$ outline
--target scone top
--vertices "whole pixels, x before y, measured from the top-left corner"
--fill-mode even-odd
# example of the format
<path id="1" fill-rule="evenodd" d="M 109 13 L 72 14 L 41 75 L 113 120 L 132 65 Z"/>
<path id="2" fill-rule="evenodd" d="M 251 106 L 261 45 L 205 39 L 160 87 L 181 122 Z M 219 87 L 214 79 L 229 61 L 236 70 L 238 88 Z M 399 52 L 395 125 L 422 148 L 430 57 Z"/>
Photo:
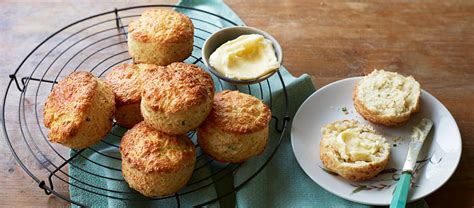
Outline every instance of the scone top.
<path id="1" fill-rule="evenodd" d="M 105 78 L 106 82 L 110 84 L 114 92 L 117 105 L 120 106 L 131 104 L 140 103 L 141 97 L 142 88 L 143 80 L 147 78 L 146 73 L 150 71 L 156 70 L 159 68 L 155 65 L 151 64 L 121 64 L 111 70 L 111 72 L 107 74 Z"/>
<path id="2" fill-rule="evenodd" d="M 142 98 L 146 105 L 155 111 L 167 112 L 172 113 L 187 109 L 200 104 L 214 97 L 214 85 L 211 76 L 197 65 L 179 62 L 175 62 L 152 73 L 148 74 L 149 76 L 145 81 L 143 91 Z"/>
<path id="3" fill-rule="evenodd" d="M 141 122 L 128 131 L 126 133 L 123 137 L 120 146 L 120 151 L 123 159 L 128 161 L 133 167 L 141 171 L 149 173 L 152 172 L 159 172 L 164 173 L 173 172 L 182 168 L 185 167 L 194 165 L 195 151 L 194 144 L 185 135 L 171 136 L 156 130 L 142 122 Z"/>
<path id="4" fill-rule="evenodd" d="M 218 126 L 221 130 L 232 133 L 243 134 L 252 133 L 263 129 L 267 127 L 271 118 L 271 112 L 268 106 L 266 105 L 260 100 L 250 95 L 235 91 L 225 90 L 215 95 L 211 112 L 208 118 L 205 122 L 209 122 L 213 125 Z"/>
<path id="5" fill-rule="evenodd" d="M 93 100 L 93 96 L 97 93 L 98 83 L 99 80 L 89 72 L 82 71 L 80 72 L 74 72 L 58 83 L 49 95 L 45 104 L 43 113 L 44 115 L 44 123 L 47 128 L 51 129 L 49 135 L 49 139 L 54 142 L 61 142 L 71 136 L 75 135 L 79 128 L 82 122 L 83 122 L 88 118 L 85 118 L 89 107 L 92 105 Z"/>
<path id="6" fill-rule="evenodd" d="M 128 29 L 129 34 L 133 36 L 137 40 L 143 42 L 154 41 L 164 43 L 178 43 L 184 40 L 192 39 L 194 32 L 194 27 L 191 20 L 186 15 L 176 12 L 172 10 L 160 9 L 151 9 L 143 12 L 141 16 L 136 20 L 130 23 Z"/>
<path id="7" fill-rule="evenodd" d="M 380 70 L 374 70 L 373 72 L 363 78 L 357 85 L 357 99 L 370 111 L 377 114 L 389 117 L 392 116 L 398 116 L 412 113 L 416 111 L 419 104 L 418 104 L 421 91 L 420 84 L 411 76 L 406 77 L 397 73 Z"/>

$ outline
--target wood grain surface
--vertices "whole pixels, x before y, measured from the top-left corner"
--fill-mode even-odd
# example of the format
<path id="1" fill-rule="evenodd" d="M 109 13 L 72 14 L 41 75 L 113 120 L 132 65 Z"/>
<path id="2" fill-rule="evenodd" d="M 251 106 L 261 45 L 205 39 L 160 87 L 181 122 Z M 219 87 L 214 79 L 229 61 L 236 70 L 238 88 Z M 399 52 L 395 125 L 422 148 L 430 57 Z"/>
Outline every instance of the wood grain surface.
<path id="1" fill-rule="evenodd" d="M 431 207 L 474 207 L 474 30 L 474 1 L 448 1 L 444 0 L 422 1 L 395 0 L 386 2 L 332 1 L 291 0 L 283 1 L 244 0 L 230 1 L 227 2 L 248 25 L 260 28 L 274 35 L 282 45 L 285 55 L 284 64 L 295 77 L 305 73 L 310 74 L 317 88 L 337 80 L 370 72 L 375 68 L 383 68 L 414 76 L 421 84 L 423 88 L 439 99 L 453 115 L 460 129 L 463 141 L 463 151 L 461 161 L 456 172 L 444 186 L 426 198 Z M 10 75 L 29 52 L 51 33 L 73 21 L 98 13 L 132 5 L 159 3 L 175 3 L 175 1 L 147 1 L 137 2 L 121 1 L 117 2 L 67 1 L 42 2 L 34 1 L 8 2 L 0 1 L 0 73 L 0 93 L 3 97 Z M 5 142 L 2 132 L 0 143 L 0 207 L 49 206 L 53 207 L 68 206 L 68 203 L 54 196 L 47 196 L 16 162 Z M 9 129 L 13 135 L 19 134 L 19 129 Z M 18 103 L 5 103 L 12 107 Z M 40 172 L 41 165 L 36 165 Z M 26 148 L 17 151 L 27 151 Z"/>

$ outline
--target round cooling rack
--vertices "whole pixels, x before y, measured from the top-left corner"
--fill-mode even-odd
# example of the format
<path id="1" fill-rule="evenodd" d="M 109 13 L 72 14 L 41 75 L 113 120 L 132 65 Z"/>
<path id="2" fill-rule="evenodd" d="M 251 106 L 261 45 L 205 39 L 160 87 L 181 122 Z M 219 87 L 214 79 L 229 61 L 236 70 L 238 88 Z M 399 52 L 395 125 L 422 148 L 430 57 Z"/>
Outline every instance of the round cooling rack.
<path id="1" fill-rule="evenodd" d="M 260 173 L 270 161 L 279 148 L 289 120 L 288 113 L 288 97 L 282 75 L 278 72 L 270 78 L 272 82 L 267 80 L 256 84 L 241 86 L 232 85 L 212 75 L 218 92 L 225 89 L 239 90 L 266 101 L 272 110 L 275 103 L 280 102 L 284 107 L 282 112 L 273 112 L 269 142 L 264 153 L 241 164 L 225 164 L 215 161 L 200 152 L 199 146 L 196 146 L 198 154 L 194 173 L 192 178 L 185 188 L 173 195 L 164 197 L 147 198 L 130 189 L 121 176 L 120 156 L 118 149 L 121 137 L 126 130 L 114 123 L 112 130 L 100 143 L 85 149 L 74 150 L 49 142 L 47 138 L 47 130 L 43 125 L 43 105 L 49 93 L 57 82 L 74 71 L 87 70 L 101 78 L 112 67 L 125 62 L 131 62 L 127 49 L 127 27 L 131 20 L 138 18 L 146 8 L 170 8 L 187 14 L 192 20 L 195 27 L 194 49 L 192 55 L 184 62 L 196 64 L 207 70 L 201 60 L 201 46 L 210 34 L 224 27 L 238 25 L 227 18 L 200 9 L 170 5 L 147 5 L 117 9 L 88 17 L 70 24 L 54 33 L 33 49 L 10 77 L 3 101 L 2 117 L 4 134 L 8 145 L 18 163 L 30 177 L 38 183 L 39 189 L 43 189 L 46 195 L 53 194 L 76 205 L 91 206 L 74 200 L 69 193 L 70 188 L 93 197 L 104 197 L 108 200 L 135 201 L 169 201 L 179 207 L 183 202 L 193 200 L 193 206 L 200 206 L 213 203 L 224 197 L 237 192 Z M 215 185 L 230 180 L 235 186 L 222 194 Z M 272 95 L 272 88 L 280 90 L 283 96 Z M 187 134 L 195 141 L 194 131 Z M 94 183 L 99 181 L 104 183 Z"/>

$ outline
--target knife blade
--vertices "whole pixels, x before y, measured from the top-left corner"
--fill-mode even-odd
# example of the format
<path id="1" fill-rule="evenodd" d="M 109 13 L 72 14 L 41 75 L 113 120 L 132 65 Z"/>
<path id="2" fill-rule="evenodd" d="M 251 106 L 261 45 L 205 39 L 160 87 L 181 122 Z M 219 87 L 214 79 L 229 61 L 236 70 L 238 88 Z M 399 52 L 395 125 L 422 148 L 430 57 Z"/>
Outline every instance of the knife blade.
<path id="1" fill-rule="evenodd" d="M 413 128 L 413 132 L 411 136 L 411 140 L 409 146 L 407 156 L 402 170 L 405 172 L 413 172 L 415 167 L 418 155 L 426 138 L 430 131 L 433 125 L 433 122 L 428 119 L 424 118 L 414 127 Z"/>
<path id="2" fill-rule="evenodd" d="M 402 170 L 403 170 L 398 181 L 390 204 L 390 208 L 406 208 L 407 199 L 411 183 L 411 179 L 414 172 L 414 168 L 416 164 L 417 158 L 423 144 L 433 125 L 433 123 L 430 119 L 423 118 L 413 129 L 413 133 L 412 133 L 406 160 Z"/>

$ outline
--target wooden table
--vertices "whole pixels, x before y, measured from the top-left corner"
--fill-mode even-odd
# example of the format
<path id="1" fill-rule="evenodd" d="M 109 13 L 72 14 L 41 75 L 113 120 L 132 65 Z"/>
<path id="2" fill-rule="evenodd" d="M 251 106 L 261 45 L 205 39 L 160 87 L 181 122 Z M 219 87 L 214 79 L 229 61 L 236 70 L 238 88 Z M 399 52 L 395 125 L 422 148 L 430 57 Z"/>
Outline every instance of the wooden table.
<path id="1" fill-rule="evenodd" d="M 305 73 L 310 75 L 318 88 L 336 80 L 369 72 L 376 68 L 383 68 L 414 76 L 424 88 L 446 105 L 458 123 L 463 139 L 463 155 L 457 171 L 449 181 L 440 189 L 426 198 L 431 207 L 472 207 L 474 203 L 474 48 L 474 1 L 434 1 L 427 3 L 412 1 L 393 1 L 389 3 L 363 3 L 344 1 L 320 1 L 302 0 L 274 1 L 270 4 L 262 0 L 244 1 L 228 1 L 228 3 L 248 25 L 260 28 L 274 35 L 282 45 L 285 52 L 285 65 L 295 77 Z M 26 2 L 18 3 L 0 2 L 0 26 L 1 72 L 0 83 L 2 97 L 9 79 L 7 75 L 13 72 L 20 62 L 37 44 L 54 31 L 75 20 L 101 12 L 132 5 L 128 2 L 110 3 L 74 2 L 45 3 Z M 68 204 L 53 196 L 46 196 L 16 163 L 2 138 L 0 149 L 0 207 L 27 206 L 63 206 Z M 144 0 L 143 4 L 158 3 Z M 165 1 L 162 3 L 174 3 L 174 1 Z"/>

